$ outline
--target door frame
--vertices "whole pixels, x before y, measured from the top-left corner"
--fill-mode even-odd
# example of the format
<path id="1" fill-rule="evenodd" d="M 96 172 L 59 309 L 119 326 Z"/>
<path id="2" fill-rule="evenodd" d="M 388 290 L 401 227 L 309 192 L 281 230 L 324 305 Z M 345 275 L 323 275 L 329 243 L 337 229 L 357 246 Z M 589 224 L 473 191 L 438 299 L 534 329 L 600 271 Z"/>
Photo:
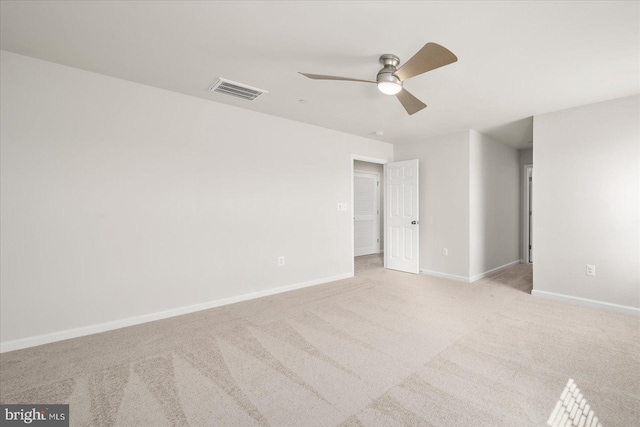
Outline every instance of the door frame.
<path id="1" fill-rule="evenodd" d="M 351 257 L 351 275 L 355 276 L 355 254 L 354 223 L 353 219 L 354 207 L 354 160 L 362 161 L 372 163 L 381 164 L 383 165 L 391 161 L 386 159 L 372 157 L 354 154 L 351 154 L 350 167 L 350 193 L 351 197 L 350 201 L 351 205 L 350 214 L 351 212 L 350 229 L 350 235 L 351 243 L 350 247 Z M 386 241 L 386 226 L 382 236 Z M 381 215 L 384 215 L 385 208 L 383 205 Z"/>
<path id="2" fill-rule="evenodd" d="M 381 174 L 377 172 L 366 171 L 364 170 L 359 170 L 354 168 L 354 179 L 356 173 L 370 175 L 377 178 L 376 179 L 377 184 L 376 188 L 376 192 L 377 216 L 375 222 L 375 232 L 377 239 L 377 251 L 374 253 L 381 253 L 380 240 L 380 228 L 381 218 L 380 216 L 383 212 L 383 206 L 381 206 L 380 199 L 381 190 L 380 186 L 381 182 Z M 354 258 L 355 256 L 355 227 L 354 229 Z M 355 211 L 353 211 L 353 220 L 355 223 Z"/>
<path id="3" fill-rule="evenodd" d="M 523 254 L 523 258 L 524 263 L 530 263 L 531 259 L 529 250 L 530 240 L 529 232 L 532 228 L 532 218 L 529 213 L 531 207 L 530 204 L 531 196 L 530 191 L 529 180 L 530 172 L 532 176 L 533 164 L 525 164 L 523 167 L 523 190 L 522 188 L 523 200 L 522 222 L 523 224 L 522 234 L 523 248 L 522 246 Z"/>

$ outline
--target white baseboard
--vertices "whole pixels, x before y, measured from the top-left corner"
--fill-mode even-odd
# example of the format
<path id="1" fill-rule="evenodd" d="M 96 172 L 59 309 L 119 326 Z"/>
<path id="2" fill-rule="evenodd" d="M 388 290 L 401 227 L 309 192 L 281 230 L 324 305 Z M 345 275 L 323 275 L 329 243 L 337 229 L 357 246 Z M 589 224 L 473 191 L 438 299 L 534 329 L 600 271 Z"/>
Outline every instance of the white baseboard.
<path id="1" fill-rule="evenodd" d="M 353 277 L 353 273 L 346 273 L 340 275 L 318 279 L 280 287 L 207 302 L 128 318 L 93 325 L 8 341 L 0 343 L 0 353 L 23 349 L 45 344 L 89 335 L 136 325 L 177 316 L 235 303 L 254 299 L 326 283 Z"/>
<path id="2" fill-rule="evenodd" d="M 471 283 L 483 278 L 491 274 L 507 268 L 522 262 L 519 259 L 506 264 L 484 272 L 470 277 L 464 276 L 459 276 L 440 272 L 421 269 L 419 273 L 423 274 L 439 277 L 462 282 L 467 283 Z"/>
<path id="3" fill-rule="evenodd" d="M 470 282 L 474 282 L 483 278 L 491 274 L 507 268 L 520 263 L 522 262 L 519 259 L 503 265 L 484 272 L 470 277 Z"/>
<path id="4" fill-rule="evenodd" d="M 465 283 L 469 283 L 469 277 L 453 275 L 451 274 L 443 273 L 435 271 L 420 269 L 420 273 L 423 274 L 438 277 L 444 278 L 456 281 L 464 282 Z"/>
<path id="5" fill-rule="evenodd" d="M 550 292 L 533 289 L 532 292 L 532 296 L 576 305 L 584 306 L 622 313 L 636 316 L 640 316 L 640 308 L 626 306 L 600 301 L 554 293 Z"/>

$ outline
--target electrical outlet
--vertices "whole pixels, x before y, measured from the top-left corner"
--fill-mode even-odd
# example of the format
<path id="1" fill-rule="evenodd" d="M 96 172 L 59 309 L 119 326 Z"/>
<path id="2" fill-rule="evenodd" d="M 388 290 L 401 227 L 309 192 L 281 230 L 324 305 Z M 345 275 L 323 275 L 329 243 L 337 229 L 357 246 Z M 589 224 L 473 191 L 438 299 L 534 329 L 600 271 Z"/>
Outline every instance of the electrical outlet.
<path id="1" fill-rule="evenodd" d="M 285 264 L 285 256 L 279 256 L 277 259 L 278 266 L 284 266 Z"/>
<path id="2" fill-rule="evenodd" d="M 587 264 L 586 267 L 586 275 L 591 276 L 596 276 L 595 265 L 591 265 Z"/>
<path id="3" fill-rule="evenodd" d="M 448 256 L 448 248 L 443 248 L 442 252 L 443 256 Z"/>

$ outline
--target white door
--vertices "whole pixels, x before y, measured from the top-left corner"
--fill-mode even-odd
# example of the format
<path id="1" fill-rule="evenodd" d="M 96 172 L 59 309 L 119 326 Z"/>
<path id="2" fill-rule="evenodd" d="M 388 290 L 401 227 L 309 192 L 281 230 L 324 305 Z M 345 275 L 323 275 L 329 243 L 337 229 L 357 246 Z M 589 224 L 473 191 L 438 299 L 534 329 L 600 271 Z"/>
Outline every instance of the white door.
<path id="1" fill-rule="evenodd" d="M 379 253 L 380 246 L 379 241 L 379 175 L 374 173 L 354 172 L 354 255 L 357 256 Z"/>
<path id="2" fill-rule="evenodd" d="M 384 165 L 386 207 L 385 212 L 385 267 L 390 269 L 419 274 L 419 251 L 418 180 L 418 159 L 398 162 L 388 163 Z"/>

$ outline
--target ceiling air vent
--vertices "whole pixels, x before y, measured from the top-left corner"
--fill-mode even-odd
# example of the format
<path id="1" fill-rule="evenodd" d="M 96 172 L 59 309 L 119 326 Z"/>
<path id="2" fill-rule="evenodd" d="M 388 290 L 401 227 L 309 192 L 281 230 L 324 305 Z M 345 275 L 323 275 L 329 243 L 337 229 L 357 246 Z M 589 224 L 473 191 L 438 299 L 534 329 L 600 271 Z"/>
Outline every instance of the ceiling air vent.
<path id="1" fill-rule="evenodd" d="M 223 94 L 247 100 L 252 101 L 265 93 L 269 93 L 267 91 L 224 79 L 220 77 L 209 90 L 211 92 Z"/>

